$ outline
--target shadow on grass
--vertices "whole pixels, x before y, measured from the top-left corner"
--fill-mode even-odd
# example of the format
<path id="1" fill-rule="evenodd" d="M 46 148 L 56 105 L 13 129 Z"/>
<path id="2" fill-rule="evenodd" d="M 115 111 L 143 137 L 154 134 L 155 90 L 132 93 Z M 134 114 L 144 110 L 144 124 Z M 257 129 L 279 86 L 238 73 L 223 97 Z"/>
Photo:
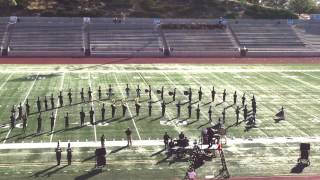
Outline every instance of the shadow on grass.
<path id="1" fill-rule="evenodd" d="M 128 147 L 129 146 L 123 146 L 119 148 L 111 151 L 110 154 L 113 154 L 118 152 Z"/>
<path id="2" fill-rule="evenodd" d="M 167 149 L 165 148 L 161 149 L 161 150 L 150 155 L 150 157 L 156 156 L 157 155 L 165 151 Z"/>
<path id="3" fill-rule="evenodd" d="M 100 173 L 102 173 L 102 169 L 92 169 L 91 171 L 79 176 L 75 177 L 74 180 L 85 180 L 93 177 L 99 174 Z"/>
<path id="4" fill-rule="evenodd" d="M 62 166 L 58 168 L 48 172 L 43 175 L 49 177 L 52 175 L 67 167 L 69 165 L 66 165 Z"/>
<path id="5" fill-rule="evenodd" d="M 44 173 L 45 173 L 50 170 L 58 166 L 59 165 L 56 165 L 52 166 L 46 169 L 39 171 L 32 175 L 32 177 L 39 177 Z"/>

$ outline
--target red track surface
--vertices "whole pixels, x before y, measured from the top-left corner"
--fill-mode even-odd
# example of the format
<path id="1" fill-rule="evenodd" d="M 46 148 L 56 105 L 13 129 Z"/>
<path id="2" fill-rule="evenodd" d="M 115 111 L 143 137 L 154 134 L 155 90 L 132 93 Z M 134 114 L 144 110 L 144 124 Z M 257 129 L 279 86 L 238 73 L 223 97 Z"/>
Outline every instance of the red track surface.
<path id="1" fill-rule="evenodd" d="M 87 57 L 34 57 L 36 58 L 28 57 L 7 57 L 5 58 L 0 58 L 0 64 L 152 64 L 156 63 L 163 64 L 169 63 L 190 64 L 320 64 L 320 57 L 287 57 L 283 58 L 279 57 L 271 58 L 218 58 L 172 58 L 174 57 L 166 58 L 109 58 Z"/>

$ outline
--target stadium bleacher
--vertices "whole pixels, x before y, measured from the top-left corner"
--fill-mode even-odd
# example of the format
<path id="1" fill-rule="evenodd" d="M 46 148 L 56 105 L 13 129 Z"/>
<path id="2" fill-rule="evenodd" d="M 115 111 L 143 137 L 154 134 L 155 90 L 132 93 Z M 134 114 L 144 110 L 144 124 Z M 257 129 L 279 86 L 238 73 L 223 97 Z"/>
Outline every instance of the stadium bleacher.
<path id="1" fill-rule="evenodd" d="M 233 40 L 231 35 L 229 35 L 225 29 L 209 29 L 205 30 L 164 30 L 169 47 L 173 49 L 172 50 L 171 55 L 176 56 L 189 56 L 187 55 L 194 56 L 233 56 L 238 53 L 238 48 Z"/>
<path id="2" fill-rule="evenodd" d="M 82 33 L 82 19 L 78 17 L 78 21 L 72 20 L 72 18 L 35 18 L 35 19 L 26 17 L 27 18 L 19 18 L 19 22 L 15 24 L 13 29 L 11 33 L 11 37 L 9 47 L 9 56 L 74 56 L 83 56 Z"/>
<path id="3" fill-rule="evenodd" d="M 227 28 L 223 29 L 165 29 L 160 30 L 155 20 L 150 18 L 128 18 L 120 23 L 114 23 L 112 18 L 92 18 L 86 23 L 83 18 L 45 17 L 19 17 L 17 23 L 11 25 L 7 32 L 8 56 L 89 56 L 122 57 L 162 57 L 166 55 L 164 52 L 165 47 L 169 47 L 171 51 L 169 55 L 174 57 L 181 56 L 191 56 L 195 57 L 206 56 L 227 56 L 231 57 L 240 56 L 239 49 L 245 46 L 249 50 L 246 56 L 320 56 L 319 50 L 320 44 L 320 35 L 303 30 L 311 25 L 304 22 L 300 24 L 301 27 L 297 28 L 286 20 L 255 20 L 251 19 L 227 20 Z M 161 19 L 161 24 L 217 24 L 218 20 L 204 19 Z M 3 48 L 3 37 L 9 18 L 4 17 L 0 19 L 0 36 Z M 319 23 L 313 26 L 318 27 Z"/>
<path id="4" fill-rule="evenodd" d="M 287 24 L 287 20 L 236 20 L 238 21 L 233 21 L 229 24 L 237 39 L 241 47 L 245 46 L 249 49 L 249 53 L 263 54 L 265 53 L 271 55 L 273 53 L 277 55 L 285 55 L 283 56 L 297 55 L 297 52 L 301 53 L 306 52 L 310 52 L 310 49 L 306 47 L 304 42 L 297 36 L 296 32 L 292 29 L 291 25 Z"/>
<path id="5" fill-rule="evenodd" d="M 155 26 L 151 23 L 146 23 L 142 22 L 138 23 L 134 23 L 131 21 L 122 22 L 116 24 L 112 22 L 112 19 L 102 19 L 100 20 L 92 20 L 90 26 L 90 37 L 91 55 L 96 56 L 110 56 L 114 57 L 121 56 L 153 56 L 151 57 L 163 56 L 163 52 L 159 49 L 163 46 L 160 38 L 159 39 L 159 34 Z"/>

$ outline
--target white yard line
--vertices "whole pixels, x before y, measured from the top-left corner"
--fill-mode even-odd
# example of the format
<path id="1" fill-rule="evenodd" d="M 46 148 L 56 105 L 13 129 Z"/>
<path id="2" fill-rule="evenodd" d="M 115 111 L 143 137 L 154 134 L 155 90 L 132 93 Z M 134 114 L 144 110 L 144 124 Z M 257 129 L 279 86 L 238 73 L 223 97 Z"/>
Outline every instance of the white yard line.
<path id="1" fill-rule="evenodd" d="M 294 143 L 320 143 L 320 137 L 280 137 L 258 138 L 227 138 L 227 145 L 223 147 L 227 148 L 231 145 L 248 144 L 261 144 L 261 143 L 270 145 L 274 144 L 275 148 L 279 144 Z M 56 148 L 56 142 L 45 142 L 43 143 L 13 143 L 1 144 L 0 147 L 1 150 L 8 149 L 41 149 Z M 139 140 L 134 143 L 133 146 L 163 146 L 163 140 Z M 101 147 L 101 142 L 92 141 L 80 142 L 70 142 L 72 147 Z M 124 140 L 120 141 L 105 141 L 106 147 L 121 147 L 127 145 L 127 141 Z M 60 147 L 64 148 L 68 147 L 68 142 L 60 142 Z"/>
<path id="2" fill-rule="evenodd" d="M 36 71 L 40 73 L 70 73 L 68 72 L 77 73 L 81 72 L 86 73 L 100 73 L 104 74 L 113 73 L 126 73 L 124 72 L 133 73 L 137 72 L 150 73 L 154 73 L 165 72 L 172 73 L 176 72 L 183 73 L 187 72 L 192 73 L 210 73 L 214 72 L 219 73 L 231 72 L 229 73 L 236 72 L 249 72 L 247 73 L 254 72 L 276 72 L 274 73 L 281 72 L 320 72 L 320 69 L 307 69 L 303 70 L 299 69 L 281 69 L 277 70 L 271 69 L 238 69 L 240 68 L 218 69 L 202 68 L 180 65 L 186 67 L 185 69 L 169 69 L 164 68 L 165 66 L 160 64 L 159 66 L 160 68 L 156 70 L 129 70 L 131 69 L 125 70 L 105 70 L 101 69 L 93 70 L 58 70 L 59 71 L 53 70 L 45 70 L 37 69 Z M 1 72 L 0 73 L 21 73 L 21 69 L 16 69 L 18 70 L 9 70 Z M 35 71 L 36 70 L 23 69 L 24 74 L 25 73 L 30 73 Z M 163 67 L 164 69 L 159 69 Z M 186 69 L 189 68 L 191 69 Z"/>
<path id="3" fill-rule="evenodd" d="M 0 91 L 12 76 L 14 73 L 11 73 L 3 83 L 1 84 L 0 89 Z"/>
<path id="4" fill-rule="evenodd" d="M 36 82 L 39 75 L 39 72 L 38 72 L 35 79 L 32 84 L 27 93 L 24 99 L 21 104 L 23 106 L 26 100 L 31 92 L 31 91 L 34 86 L 35 82 Z M 4 139 L 3 143 L 4 145 L 11 132 L 12 128 L 10 128 L 7 134 L 5 139 Z"/>
<path id="5" fill-rule="evenodd" d="M 130 109 L 128 105 L 128 111 L 131 117 L 132 121 L 137 133 L 139 140 L 141 140 L 141 137 L 137 127 L 134 119 Z M 123 99 L 125 99 L 125 96 L 121 88 L 120 87 L 119 82 L 116 75 L 115 74 L 114 72 L 113 74 L 116 81 L 116 83 L 120 92 L 121 92 Z"/>
<path id="6" fill-rule="evenodd" d="M 60 108 L 56 107 L 54 115 L 54 119 L 53 130 L 51 133 L 50 140 L 51 143 L 53 138 L 54 133 L 53 133 L 55 128 L 57 117 L 58 109 Z M 60 86 L 59 91 L 62 91 L 63 89 L 65 74 L 66 73 L 63 73 L 61 82 Z M 57 103 L 56 103 L 58 107 L 59 101 L 59 97 L 57 100 Z"/>
<path id="7" fill-rule="evenodd" d="M 92 92 L 92 97 L 91 106 L 93 110 L 94 111 L 95 111 L 93 99 L 94 99 L 94 92 L 92 87 L 91 74 L 90 72 L 89 74 L 89 86 Z M 96 126 L 95 122 L 96 122 L 95 118 L 95 114 L 94 113 L 93 119 L 93 123 L 94 123 L 93 127 L 94 129 L 94 133 L 95 141 L 97 141 L 97 137 Z"/>

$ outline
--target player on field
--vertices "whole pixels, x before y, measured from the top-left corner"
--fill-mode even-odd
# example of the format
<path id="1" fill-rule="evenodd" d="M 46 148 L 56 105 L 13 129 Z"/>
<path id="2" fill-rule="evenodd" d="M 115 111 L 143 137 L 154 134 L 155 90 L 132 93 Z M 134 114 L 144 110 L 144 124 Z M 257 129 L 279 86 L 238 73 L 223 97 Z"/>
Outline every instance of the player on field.
<path id="1" fill-rule="evenodd" d="M 48 111 L 48 101 L 46 95 L 44 99 L 45 110 Z"/>
<path id="2" fill-rule="evenodd" d="M 192 100 L 192 91 L 190 87 L 188 93 L 188 99 L 190 103 Z"/>
<path id="3" fill-rule="evenodd" d="M 149 99 L 150 101 L 152 97 L 151 96 L 151 92 L 152 94 L 151 89 L 151 85 L 149 85 L 148 93 L 149 97 Z"/>
<path id="4" fill-rule="evenodd" d="M 41 110 L 41 104 L 40 97 L 39 96 L 36 103 L 37 105 L 37 109 L 39 113 Z"/>
<path id="5" fill-rule="evenodd" d="M 192 104 L 193 103 L 189 102 L 187 107 L 188 109 L 188 118 L 191 118 L 192 110 Z"/>
<path id="6" fill-rule="evenodd" d="M 226 112 L 226 108 L 224 108 L 222 112 L 222 120 L 224 124 L 225 122 Z"/>
<path id="7" fill-rule="evenodd" d="M 94 119 L 94 111 L 92 105 L 91 108 L 89 112 L 90 122 L 91 125 L 94 125 L 94 121 L 93 123 Z"/>
<path id="8" fill-rule="evenodd" d="M 108 99 L 111 99 L 113 91 L 112 86 L 111 88 L 111 84 L 109 84 L 108 92 L 107 93 Z"/>
<path id="9" fill-rule="evenodd" d="M 151 116 L 152 114 L 152 101 L 148 101 L 148 115 Z"/>
<path id="10" fill-rule="evenodd" d="M 197 122 L 200 118 L 200 112 L 201 112 L 199 104 L 197 106 L 196 112 Z"/>
<path id="11" fill-rule="evenodd" d="M 54 98 L 52 93 L 50 98 L 51 104 L 51 109 L 54 109 L 55 107 L 54 102 Z"/>
<path id="12" fill-rule="evenodd" d="M 248 120 L 247 119 L 248 112 L 247 107 L 247 105 L 245 105 L 243 111 L 244 121 Z"/>
<path id="13" fill-rule="evenodd" d="M 126 102 L 124 101 L 126 100 L 122 100 L 122 111 L 123 109 L 122 113 L 123 111 L 122 116 L 125 117 L 127 109 L 128 109 L 128 106 Z"/>
<path id="14" fill-rule="evenodd" d="M 179 100 L 177 104 L 176 103 L 177 111 L 177 116 L 175 117 L 180 118 L 181 108 L 181 104 Z"/>
<path id="15" fill-rule="evenodd" d="M 174 88 L 173 94 L 172 98 L 173 96 L 173 101 L 175 101 L 176 93 L 176 88 Z"/>
<path id="16" fill-rule="evenodd" d="M 246 105 L 245 104 L 246 99 L 245 94 L 245 92 L 242 97 L 242 106 Z"/>
<path id="17" fill-rule="evenodd" d="M 252 100 L 252 107 L 254 116 L 256 113 L 256 100 L 254 94 Z"/>
<path id="18" fill-rule="evenodd" d="M 10 113 L 15 115 L 16 112 L 15 107 L 13 104 L 11 111 L 12 112 Z"/>
<path id="19" fill-rule="evenodd" d="M 126 97 L 129 98 L 130 94 L 130 89 L 127 83 L 126 86 L 125 90 L 126 94 Z"/>
<path id="20" fill-rule="evenodd" d="M 30 106 L 27 98 L 26 100 L 26 106 L 25 104 L 26 108 L 26 115 L 28 116 L 30 113 Z"/>
<path id="21" fill-rule="evenodd" d="M 26 113 L 22 116 L 23 126 L 23 132 L 25 133 L 27 125 L 27 117 Z"/>
<path id="22" fill-rule="evenodd" d="M 61 155 L 62 149 L 60 148 L 60 144 L 58 141 L 57 148 L 55 150 L 56 155 L 57 165 L 60 165 L 61 159 Z"/>
<path id="23" fill-rule="evenodd" d="M 164 99 L 161 104 L 161 109 L 162 117 L 164 117 L 166 108 L 166 105 Z"/>
<path id="24" fill-rule="evenodd" d="M 81 98 L 81 102 L 85 102 L 84 93 L 84 89 L 82 87 L 80 94 Z"/>
<path id="25" fill-rule="evenodd" d="M 212 108 L 211 104 L 208 111 L 209 123 L 213 122 L 212 121 Z"/>
<path id="26" fill-rule="evenodd" d="M 65 118 L 64 116 L 65 122 L 65 129 L 68 129 L 69 127 L 69 116 L 67 111 Z"/>
<path id="27" fill-rule="evenodd" d="M 90 87 L 89 86 L 88 93 L 89 101 L 92 101 L 92 92 Z"/>
<path id="28" fill-rule="evenodd" d="M 132 146 L 132 132 L 129 127 L 128 127 L 126 131 L 125 132 L 125 133 L 127 137 L 127 141 L 128 145 L 127 143 L 128 148 L 130 146 Z"/>
<path id="29" fill-rule="evenodd" d="M 198 92 L 198 101 L 201 101 L 202 100 L 202 96 L 203 92 L 202 93 L 202 89 L 201 86 Z"/>
<path id="30" fill-rule="evenodd" d="M 85 116 L 85 112 L 83 110 L 83 106 L 82 109 L 80 113 L 80 123 L 82 127 L 84 124 Z"/>
<path id="31" fill-rule="evenodd" d="M 59 101 L 59 106 L 62 107 L 63 107 L 63 97 L 62 92 L 61 90 L 58 97 Z"/>
<path id="32" fill-rule="evenodd" d="M 72 159 L 72 152 L 74 151 L 72 151 L 70 143 L 68 143 L 68 147 L 66 151 L 67 151 L 67 157 L 68 165 L 71 165 Z"/>
<path id="33" fill-rule="evenodd" d="M 236 123 L 238 126 L 239 122 L 239 119 L 240 109 L 238 105 L 235 112 L 236 112 Z"/>
<path id="34" fill-rule="evenodd" d="M 12 113 L 10 117 L 10 125 L 11 129 L 15 128 L 16 121 L 15 117 L 16 116 Z"/>
<path id="35" fill-rule="evenodd" d="M 112 118 L 114 118 L 116 110 L 116 106 L 114 98 L 112 101 L 111 108 L 111 113 L 112 111 L 111 115 L 112 113 Z"/>
<path id="36" fill-rule="evenodd" d="M 226 89 L 224 89 L 223 96 L 223 102 L 225 102 L 226 98 Z"/>
<path id="37" fill-rule="evenodd" d="M 168 145 L 170 137 L 166 131 L 163 137 L 165 148 L 165 149 L 168 148 Z"/>
<path id="38" fill-rule="evenodd" d="M 52 113 L 50 117 L 51 127 L 51 132 L 53 132 L 54 123 L 55 119 L 53 112 Z"/>
<path id="39" fill-rule="evenodd" d="M 39 135 L 41 132 L 42 126 L 42 122 L 41 113 L 40 111 L 38 118 L 37 119 L 38 123 L 37 132 Z"/>
<path id="40" fill-rule="evenodd" d="M 139 87 L 139 85 L 137 85 L 136 94 L 137 92 L 137 97 L 140 98 L 140 94 L 141 90 Z"/>
<path id="41" fill-rule="evenodd" d="M 98 91 L 98 97 L 100 101 L 101 99 L 102 94 L 101 93 L 102 89 L 101 91 L 101 86 L 99 86 Z"/>
<path id="42" fill-rule="evenodd" d="M 69 91 L 67 95 L 68 95 L 69 103 L 70 106 L 72 103 L 72 93 L 70 88 Z"/>
<path id="43" fill-rule="evenodd" d="M 106 120 L 105 119 L 105 115 L 106 109 L 105 108 L 105 104 L 104 103 L 102 104 L 101 113 L 102 121 Z"/>
<path id="44" fill-rule="evenodd" d="M 235 90 L 233 97 L 233 104 L 236 104 L 237 102 L 237 92 Z"/>
<path id="45" fill-rule="evenodd" d="M 160 95 L 162 101 L 164 98 L 164 86 L 162 86 L 161 91 L 161 97 Z"/>
<path id="46" fill-rule="evenodd" d="M 20 103 L 18 109 L 18 119 L 20 120 L 22 117 L 22 115 L 23 111 L 22 113 L 23 110 L 21 102 Z"/>
<path id="47" fill-rule="evenodd" d="M 215 99 L 215 97 L 216 92 L 213 86 L 211 93 L 211 99 L 213 103 Z"/>
<path id="48" fill-rule="evenodd" d="M 100 137 L 101 147 L 105 147 L 105 138 L 104 134 Z"/>
<path id="49" fill-rule="evenodd" d="M 136 112 L 136 116 L 139 116 L 139 113 L 141 105 L 139 102 L 139 100 L 140 99 L 136 98 L 135 103 Z"/>

